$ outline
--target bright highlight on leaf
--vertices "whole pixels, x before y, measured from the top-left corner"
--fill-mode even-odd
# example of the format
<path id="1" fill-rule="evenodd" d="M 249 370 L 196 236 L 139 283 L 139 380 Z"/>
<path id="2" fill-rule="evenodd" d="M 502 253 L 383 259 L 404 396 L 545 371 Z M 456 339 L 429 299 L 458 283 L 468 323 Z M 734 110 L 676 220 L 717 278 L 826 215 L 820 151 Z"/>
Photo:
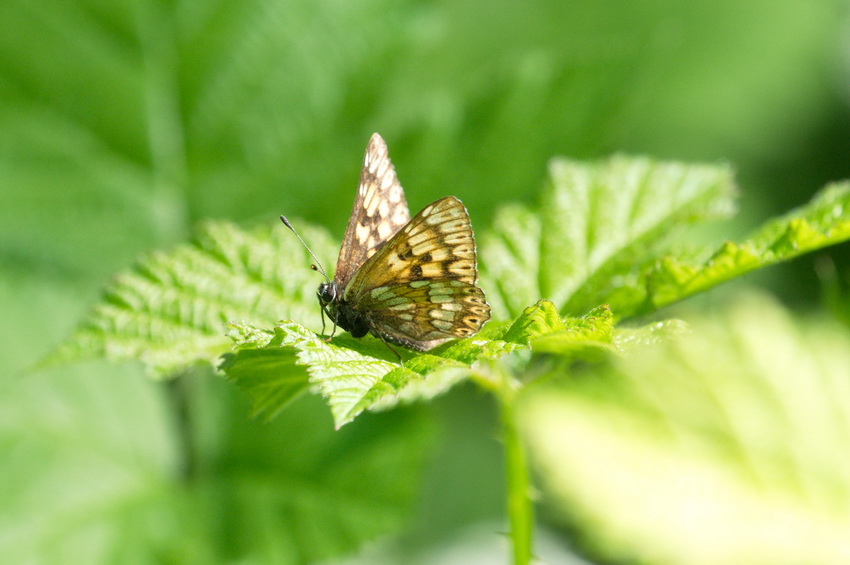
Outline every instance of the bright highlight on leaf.
<path id="1" fill-rule="evenodd" d="M 774 304 L 762 298 L 730 306 L 721 318 L 695 323 L 693 333 L 649 347 L 635 348 L 618 363 L 616 370 L 594 372 L 593 378 L 575 379 L 530 391 L 522 405 L 522 421 L 548 495 L 571 517 L 596 526 L 584 530 L 593 546 L 610 560 L 649 558 L 655 564 L 696 565 L 722 563 L 773 564 L 844 564 L 850 559 L 850 489 L 850 420 L 846 415 L 850 392 L 847 369 L 850 364 L 850 339 L 845 330 L 818 322 L 802 327 Z"/>

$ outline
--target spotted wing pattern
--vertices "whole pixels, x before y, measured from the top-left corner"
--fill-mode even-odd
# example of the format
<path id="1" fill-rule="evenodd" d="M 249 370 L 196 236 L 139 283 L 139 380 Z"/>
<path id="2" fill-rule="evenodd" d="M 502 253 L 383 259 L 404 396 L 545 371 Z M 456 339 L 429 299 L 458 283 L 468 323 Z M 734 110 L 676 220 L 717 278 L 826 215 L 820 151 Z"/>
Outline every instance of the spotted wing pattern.
<path id="1" fill-rule="evenodd" d="M 476 285 L 477 275 L 475 245 L 468 213 L 460 201 L 453 197 L 445 197 L 427 206 L 362 265 L 345 288 L 343 297 L 345 301 L 365 316 L 372 331 L 385 339 L 411 347 L 425 350 L 446 339 L 469 336 L 477 332 L 491 315 L 483 293 Z"/>
<path id="2" fill-rule="evenodd" d="M 367 308 L 367 316 L 372 332 L 389 341 L 420 350 L 427 350 L 448 339 L 468 337 L 478 332 L 483 324 L 490 318 L 490 310 L 483 293 L 477 286 L 458 280 L 421 280 L 375 288 L 361 301 Z"/>
<path id="3" fill-rule="evenodd" d="M 361 172 L 358 190 L 343 240 L 334 276 L 334 282 L 341 288 L 345 288 L 352 276 L 360 266 L 409 221 L 410 215 L 402 187 L 399 182 L 394 168 L 389 158 L 386 144 L 380 135 L 375 133 L 371 138 L 367 147 Z"/>
<path id="4" fill-rule="evenodd" d="M 462 203 L 456 197 L 444 197 L 425 207 L 382 248 L 362 266 L 345 289 L 344 299 L 356 302 L 361 295 L 376 287 L 394 283 L 401 283 L 420 280 L 459 280 L 474 285 L 477 277 L 475 245 L 468 213 Z"/>

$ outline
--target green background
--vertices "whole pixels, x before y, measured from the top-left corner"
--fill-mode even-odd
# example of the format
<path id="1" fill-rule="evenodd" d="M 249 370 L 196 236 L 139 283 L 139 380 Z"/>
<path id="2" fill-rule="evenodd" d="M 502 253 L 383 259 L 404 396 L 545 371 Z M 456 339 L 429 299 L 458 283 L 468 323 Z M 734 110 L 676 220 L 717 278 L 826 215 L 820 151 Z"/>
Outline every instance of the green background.
<path id="1" fill-rule="evenodd" d="M 0 368 L 0 555 L 59 563 L 75 547 L 83 562 L 159 562 L 132 548 L 171 544 L 167 526 L 109 554 L 108 527 L 57 544 L 63 532 L 107 510 L 122 518 L 105 522 L 125 533 L 141 519 L 126 511 L 126 501 L 80 510 L 79 500 L 101 500 L 91 492 L 125 493 L 128 467 L 140 490 L 171 500 L 170 480 L 187 462 L 180 448 L 180 416 L 170 409 L 168 387 L 181 386 L 194 408 L 193 465 L 214 475 L 223 460 L 265 470 L 267 481 L 283 480 L 292 460 L 268 455 L 289 449 L 292 437 L 328 436 L 331 419 L 317 399 L 304 399 L 288 415 L 268 425 L 247 420 L 248 404 L 237 391 L 201 370 L 177 386 L 147 382 L 136 365 L 109 366 L 99 363 L 35 372 L 26 370 L 67 336 L 110 279 L 143 252 L 168 248 L 189 238 L 196 222 L 221 217 L 247 226 L 276 223 L 278 214 L 324 225 L 339 239 L 351 206 L 365 143 L 374 130 L 384 135 L 413 211 L 448 193 L 464 200 L 477 230 L 485 229 L 501 202 L 535 200 L 550 157 L 599 158 L 621 151 L 670 159 L 733 163 L 742 187 L 742 216 L 718 235 L 730 238 L 759 220 L 801 204 L 827 181 L 850 177 L 850 3 L 839 1 L 632 1 L 570 2 L 398 1 L 6 1 L 0 3 L 0 310 L 3 314 Z M 494 410 L 485 396 L 466 386 L 431 405 L 366 418 L 349 433 L 367 442 L 371 427 L 394 423 L 421 447 L 424 488 L 412 476 L 399 492 L 411 492 L 413 517 L 385 516 L 406 524 L 399 546 L 425 551 L 450 543 L 459 528 L 501 527 L 502 480 Z M 811 258 L 761 274 L 758 279 L 794 308 L 817 308 L 819 288 Z M 204 514 L 211 527 L 179 551 L 237 560 L 275 534 L 245 527 L 233 543 L 210 534 L 235 515 L 209 502 L 230 518 Z M 298 558 L 267 554 L 268 562 L 318 559 L 322 552 Z M 847 247 L 829 251 L 839 264 L 847 257 Z"/>

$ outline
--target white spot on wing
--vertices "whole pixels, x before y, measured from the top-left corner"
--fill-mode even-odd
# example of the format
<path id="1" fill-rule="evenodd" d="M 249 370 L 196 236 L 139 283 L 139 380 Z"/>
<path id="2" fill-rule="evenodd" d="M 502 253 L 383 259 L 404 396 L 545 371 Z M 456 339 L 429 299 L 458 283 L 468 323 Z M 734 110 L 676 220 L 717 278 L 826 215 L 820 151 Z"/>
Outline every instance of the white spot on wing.
<path id="1" fill-rule="evenodd" d="M 370 230 L 368 226 L 364 226 L 357 223 L 355 230 L 355 234 L 358 242 L 364 242 L 368 238 L 370 234 Z"/>
<path id="2" fill-rule="evenodd" d="M 378 234 L 381 240 L 385 240 L 389 238 L 390 235 L 392 235 L 392 229 L 389 224 L 385 222 L 378 226 Z"/>

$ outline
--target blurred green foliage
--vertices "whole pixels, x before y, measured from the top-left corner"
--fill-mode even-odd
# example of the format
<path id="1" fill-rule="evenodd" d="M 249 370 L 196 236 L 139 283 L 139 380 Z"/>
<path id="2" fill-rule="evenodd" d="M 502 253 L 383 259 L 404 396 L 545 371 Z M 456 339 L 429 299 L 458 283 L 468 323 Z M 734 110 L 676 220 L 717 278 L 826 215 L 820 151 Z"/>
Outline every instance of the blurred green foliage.
<path id="1" fill-rule="evenodd" d="M 652 347 L 633 350 L 606 370 L 577 371 L 572 378 L 537 388 L 523 399 L 522 417 L 546 494 L 543 504 L 561 520 L 578 525 L 580 537 L 608 559 L 637 559 L 652 563 L 707 565 L 718 563 L 766 564 L 791 563 L 844 564 L 850 556 L 850 465 L 844 455 L 850 440 L 846 406 L 850 399 L 847 368 L 850 363 L 850 341 L 847 330 L 823 318 L 800 323 L 764 296 L 741 296 L 723 312 L 699 321 L 691 334 Z"/>
<path id="2" fill-rule="evenodd" d="M 334 444 L 327 453 L 359 449 L 369 441 L 378 453 L 438 442 L 425 464 L 427 489 L 415 493 L 402 481 L 377 486 L 400 499 L 371 506 L 375 535 L 402 518 L 401 506 L 418 509 L 401 547 L 428 551 L 471 523 L 501 516 L 497 444 L 480 442 L 496 429 L 490 405 L 466 388 L 432 406 L 379 416 L 408 435 L 395 436 L 359 423 L 350 425 L 352 437 L 330 438 L 331 420 L 314 399 L 295 404 L 294 422 L 277 421 L 269 427 L 246 419 L 247 403 L 209 375 L 193 375 L 186 405 L 198 452 L 181 461 L 180 417 L 162 388 L 141 380 L 135 367 L 94 365 L 36 375 L 20 373 L 67 335 L 109 277 L 142 252 L 184 242 L 198 222 L 211 217 L 273 225 L 280 212 L 325 224 L 339 237 L 350 209 L 364 143 L 374 130 L 385 135 L 413 210 L 449 193 L 465 201 L 477 230 L 490 224 L 495 207 L 507 200 L 532 200 L 553 154 L 586 159 L 623 151 L 680 159 L 725 160 L 737 166 L 748 213 L 761 218 L 803 202 L 825 182 L 850 176 L 846 46 L 840 40 L 849 20 L 847 1 L 750 2 L 661 0 L 617 2 L 352 1 L 250 0 L 246 1 L 8 0 L 0 3 L 0 303 L 5 321 L 0 338 L 0 556 L 8 562 L 291 562 L 317 560 L 352 549 L 338 529 L 332 545 L 317 533 L 309 550 L 298 546 L 297 536 L 281 540 L 281 507 L 294 476 L 306 480 L 332 460 L 302 462 L 304 454 L 285 441 L 313 433 Z M 770 286 L 791 301 L 814 303 L 817 293 L 809 264 L 805 262 L 770 273 Z M 173 514 L 161 502 L 199 498 L 209 505 L 203 516 Z M 409 471 L 424 464 L 414 453 L 394 463 Z M 188 471 L 201 478 L 197 492 L 179 485 Z M 262 510 L 239 508 L 247 500 L 265 504 Z M 834 252 L 841 271 L 847 251 Z M 306 263 L 282 267 L 303 272 Z M 186 533 L 175 546 L 174 530 Z"/>

